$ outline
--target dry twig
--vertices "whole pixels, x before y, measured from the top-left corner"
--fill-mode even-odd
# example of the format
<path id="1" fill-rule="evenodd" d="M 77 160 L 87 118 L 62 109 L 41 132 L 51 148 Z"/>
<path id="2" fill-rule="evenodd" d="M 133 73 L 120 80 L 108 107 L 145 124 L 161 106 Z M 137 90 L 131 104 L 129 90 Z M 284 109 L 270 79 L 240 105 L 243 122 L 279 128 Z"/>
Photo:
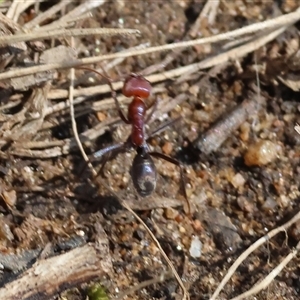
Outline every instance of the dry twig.
<path id="1" fill-rule="evenodd" d="M 209 154 L 214 151 L 218 150 L 225 140 L 243 124 L 247 119 L 250 116 L 256 115 L 260 108 L 260 103 L 255 99 L 251 98 L 243 101 L 242 103 L 237 106 L 229 113 L 224 116 L 207 131 L 194 141 L 193 143 L 197 149 L 204 153 Z"/>
<path id="2" fill-rule="evenodd" d="M 75 20 L 80 17 L 80 18 L 93 9 L 94 9 L 102 5 L 107 1 L 105 0 L 96 0 L 98 1 L 92 0 L 87 0 L 82 3 L 74 8 L 73 10 L 68 13 L 64 15 L 54 22 L 48 25 L 41 27 L 40 28 L 41 31 L 51 30 L 55 28 L 64 27 L 68 24 L 69 24 Z"/>
<path id="3" fill-rule="evenodd" d="M 61 0 L 61 1 L 54 5 L 46 11 L 42 13 L 39 13 L 35 18 L 28 22 L 24 25 L 24 28 L 28 29 L 32 29 L 41 23 L 54 15 L 65 7 L 66 5 L 70 3 L 70 1 L 68 0 Z"/>
<path id="4" fill-rule="evenodd" d="M 189 33 L 190 36 L 194 38 L 195 37 L 198 35 L 199 29 L 204 18 L 206 18 L 208 19 L 208 23 L 210 26 L 214 22 L 217 12 L 220 2 L 220 0 L 208 0 L 205 5 L 196 21 L 191 29 Z"/>
<path id="5" fill-rule="evenodd" d="M 253 244 L 245 251 L 240 255 L 229 269 L 214 293 L 210 299 L 211 300 L 216 300 L 219 294 L 236 270 L 245 259 L 255 250 L 263 244 L 269 241 L 269 240 L 280 232 L 285 231 L 293 224 L 299 220 L 300 220 L 300 212 L 298 212 L 295 216 L 283 225 L 276 228 L 271 231 L 266 235 L 262 237 Z M 292 255 L 294 255 L 294 252 L 292 252 Z"/>
<path id="6" fill-rule="evenodd" d="M 238 296 L 231 299 L 232 300 L 241 300 L 254 295 L 258 293 L 262 290 L 268 287 L 270 284 L 274 279 L 293 258 L 295 258 L 298 253 L 300 249 L 300 242 L 299 242 L 296 247 L 296 248 L 291 251 L 291 253 L 287 255 L 281 263 L 275 268 L 261 281 L 260 281 L 249 290 L 247 292 L 243 293 Z"/>
<path id="7" fill-rule="evenodd" d="M 295 131 L 299 134 L 300 134 L 300 125 L 298 124 L 297 123 L 294 127 Z"/>
<path id="8" fill-rule="evenodd" d="M 48 31 L 36 31 L 25 33 L 20 33 L 13 35 L 4 35 L 0 36 L 0 45 L 5 46 L 14 43 L 21 42 L 25 42 L 44 39 L 48 39 L 60 37 L 78 37 L 94 35 L 108 36 L 119 35 L 140 35 L 140 31 L 135 29 L 125 29 L 103 28 L 76 28 L 72 29 L 59 29 Z"/>
<path id="9" fill-rule="evenodd" d="M 17 22 L 18 19 L 22 12 L 23 12 L 28 8 L 33 5 L 37 3 L 45 1 L 46 0 L 39 0 L 38 2 L 35 0 L 25 0 L 27 1 L 14 0 L 9 9 L 7 12 L 6 16 L 11 19 L 15 22 Z"/>
<path id="10" fill-rule="evenodd" d="M 63 289 L 101 277 L 112 272 L 112 266 L 109 253 L 108 241 L 105 233 L 98 223 L 96 226 L 97 234 L 95 243 L 90 243 L 82 247 L 79 247 L 68 252 L 57 256 L 46 259 L 41 259 L 35 263 L 32 267 L 25 272 L 17 279 L 7 284 L 0 289 L 0 298 L 8 300 L 25 299 L 48 299 L 52 297 Z"/>
<path id="11" fill-rule="evenodd" d="M 195 64 L 180 68 L 173 72 L 173 76 L 179 76 L 187 72 L 194 72 L 198 70 L 208 68 L 220 63 L 226 62 L 231 59 L 237 59 L 259 48 L 275 38 L 280 34 L 286 30 L 286 28 L 295 22 L 300 19 L 300 8 L 297 11 L 277 18 L 252 25 L 226 33 L 206 38 L 185 42 L 174 43 L 162 46 L 152 47 L 145 49 L 136 50 L 131 52 L 119 53 L 103 55 L 96 57 L 86 58 L 61 64 L 46 64 L 46 65 L 30 67 L 18 70 L 8 71 L 0 74 L 0 80 L 32 74 L 39 72 L 59 69 L 74 68 L 89 64 L 93 64 L 101 61 L 123 57 L 130 57 L 136 55 L 142 55 L 158 51 L 173 50 L 177 48 L 192 46 L 201 44 L 217 42 L 238 36 L 275 27 L 276 28 L 283 26 L 279 29 L 277 29 L 267 35 L 257 39 L 247 44 L 203 61 Z M 163 72 L 162 76 L 166 77 Z"/>
<path id="12" fill-rule="evenodd" d="M 75 120 L 74 109 L 73 101 L 74 97 L 73 93 L 74 91 L 74 82 L 75 72 L 74 68 L 71 68 L 70 73 L 70 80 L 69 95 L 70 109 L 70 113 L 72 125 L 73 133 L 78 146 L 83 157 L 86 162 L 90 161 L 89 160 L 84 150 L 78 134 L 76 122 Z M 74 46 L 74 39 L 72 36 L 71 40 L 71 44 L 73 48 Z"/>

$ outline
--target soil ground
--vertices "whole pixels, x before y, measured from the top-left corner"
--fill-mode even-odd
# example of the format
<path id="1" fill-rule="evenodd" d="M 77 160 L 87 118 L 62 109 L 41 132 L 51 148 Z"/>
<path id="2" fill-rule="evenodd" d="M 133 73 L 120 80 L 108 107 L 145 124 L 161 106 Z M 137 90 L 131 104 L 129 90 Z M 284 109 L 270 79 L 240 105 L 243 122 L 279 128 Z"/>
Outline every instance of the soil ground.
<path id="1" fill-rule="evenodd" d="M 182 191 L 178 166 L 160 159 L 154 159 L 158 174 L 156 191 L 149 197 L 140 199 L 133 187 L 130 170 L 136 152 L 132 150 L 110 158 L 98 178 L 93 178 L 76 146 L 62 155 L 44 158 L 39 154 L 54 150 L 53 143 L 74 138 L 68 108 L 57 111 L 44 117 L 41 123 L 27 127 L 38 109 L 29 106 L 32 93 L 45 86 L 32 86 L 26 89 L 13 89 L 11 84 L 3 85 L 1 92 L 1 165 L 0 169 L 2 197 L 0 222 L 1 254 L 18 256 L 51 246 L 53 257 L 95 240 L 95 223 L 100 224 L 107 235 L 113 268 L 111 274 L 94 280 L 101 283 L 109 299 L 146 280 L 155 279 L 166 272 L 167 279 L 139 289 L 126 299 L 181 299 L 181 291 L 176 280 L 170 275 L 168 266 L 144 227 L 126 210 L 102 183 L 106 183 L 121 199 L 126 200 L 150 228 L 180 275 L 192 299 L 209 299 L 231 265 L 246 248 L 271 230 L 283 224 L 299 211 L 300 151 L 300 135 L 293 129 L 300 117 L 299 91 L 286 82 L 292 74 L 295 84 L 298 73 L 297 56 L 299 45 L 299 24 L 295 23 L 276 39 L 241 59 L 230 61 L 214 68 L 187 74 L 180 79 L 168 78 L 153 84 L 154 91 L 149 102 L 158 96 L 159 104 L 152 121 L 145 129 L 150 133 L 169 120 L 180 119 L 149 139 L 150 149 L 177 159 L 184 167 L 186 190 L 193 212 L 189 216 Z M 76 27 L 134 28 L 142 31 L 140 36 L 87 37 L 74 39 L 75 47 L 79 58 L 115 53 L 146 43 L 152 46 L 168 44 L 191 39 L 190 32 L 204 7 L 205 1 L 116 1 L 106 2 L 92 11 L 92 17 L 77 21 Z M 299 222 L 286 232 L 281 233 L 258 249 L 245 260 L 222 291 L 219 299 L 230 299 L 246 291 L 263 278 L 283 260 L 299 242 Z M 193 39 L 230 31 L 294 11 L 298 1 L 281 1 L 220 1 L 216 15 L 211 24 L 204 16 Z M 108 125 L 91 141 L 83 144 L 88 155 L 111 144 L 125 141 L 130 134 L 131 126 L 115 121 L 119 113 L 111 99 L 108 106 L 101 103 L 111 96 L 108 92 L 104 94 L 83 95 L 75 106 L 76 120 L 79 133 L 87 132 L 103 122 Z M 156 66 L 156 73 L 179 68 L 216 55 L 233 46 L 228 42 L 190 47 L 174 54 L 174 60 L 161 68 L 160 64 L 171 52 L 158 52 L 124 59 L 106 72 L 113 81 L 122 80 L 132 72 L 145 74 L 148 67 Z M 248 299 L 300 299 L 299 258 L 295 257 L 271 283 L 267 289 Z M 36 57 L 52 47 L 61 45 L 70 46 L 70 38 L 60 38 L 53 41 L 43 40 L 43 49 L 38 51 L 32 45 L 22 54 L 13 54 L 12 58 L 1 65 L 3 72 L 14 67 L 22 67 L 26 61 L 36 62 Z M 66 97 L 54 97 L 55 92 L 67 91 L 70 81 L 69 70 L 55 72 L 47 91 L 47 108 L 67 101 Z M 4 255 L 0 260 L 4 266 L 0 273 L 1 286 L 21 275 L 33 262 L 22 268 L 4 263 Z M 75 74 L 75 90 L 106 83 L 101 77 L 91 74 L 92 80 L 83 76 L 89 71 L 76 69 Z M 55 299 L 86 299 L 89 281 L 66 291 L 61 290 Z M 209 134 L 213 124 L 219 124 L 213 145 L 214 151 L 206 150 L 203 136 Z M 62 17 L 82 3 L 73 0 L 64 9 L 45 21 L 44 25 Z M 36 17 L 36 12 L 30 6 L 17 20 L 22 25 Z M 49 9 L 59 1 L 45 1 L 40 4 L 40 13 Z M 191 246 L 201 244 L 201 255 L 191 255 Z M 259 102 L 259 107 L 248 111 L 247 105 L 253 101 Z M 88 66 L 94 68 L 107 67 L 108 61 Z M 30 147 L 32 141 L 44 143 L 42 147 Z M 98 172 L 101 167 L 101 162 L 92 162 Z M 258 69 L 260 89 L 256 89 Z M 221 137 L 225 141 L 218 144 L 218 131 Z M 33 157 L 21 155 L 30 150 Z M 236 130 L 234 122 L 241 122 Z M 238 111 L 232 118 L 231 111 Z M 127 104 L 121 107 L 126 111 Z"/>

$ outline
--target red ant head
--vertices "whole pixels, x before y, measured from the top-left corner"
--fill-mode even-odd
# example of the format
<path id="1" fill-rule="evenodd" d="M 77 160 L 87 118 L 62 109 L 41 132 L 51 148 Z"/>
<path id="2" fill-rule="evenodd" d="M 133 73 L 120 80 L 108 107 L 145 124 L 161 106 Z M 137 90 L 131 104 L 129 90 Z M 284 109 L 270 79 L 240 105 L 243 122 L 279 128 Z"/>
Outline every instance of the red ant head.
<path id="1" fill-rule="evenodd" d="M 149 97 L 152 88 L 150 82 L 147 80 L 141 75 L 131 74 L 126 78 L 122 91 L 123 95 L 127 97 L 139 97 L 145 99 Z"/>

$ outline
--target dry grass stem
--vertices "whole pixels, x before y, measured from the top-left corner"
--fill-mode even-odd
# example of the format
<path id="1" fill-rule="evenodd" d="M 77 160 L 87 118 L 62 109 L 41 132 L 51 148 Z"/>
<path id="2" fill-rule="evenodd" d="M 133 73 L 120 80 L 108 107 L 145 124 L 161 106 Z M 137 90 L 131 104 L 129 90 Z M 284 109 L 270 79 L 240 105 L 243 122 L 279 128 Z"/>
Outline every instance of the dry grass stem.
<path id="1" fill-rule="evenodd" d="M 73 138 L 69 138 L 62 141 L 44 142 L 36 142 L 32 141 L 27 143 L 20 143 L 20 145 L 17 141 L 14 145 L 14 149 L 11 150 L 11 154 L 17 156 L 33 158 L 51 158 L 61 156 L 70 153 L 70 151 L 78 148 L 77 141 Z M 105 130 L 117 123 L 120 120 L 117 118 L 115 119 L 109 119 L 84 132 L 79 135 L 80 139 L 84 142 L 94 141 L 96 138 L 105 133 Z M 33 149 L 44 149 L 42 150 L 31 150 Z M 22 148 L 24 144 L 25 148 Z"/>
<path id="2" fill-rule="evenodd" d="M 199 63 L 192 64 L 188 66 L 182 68 L 176 72 L 177 76 L 183 75 L 187 76 L 188 73 L 193 73 L 199 70 L 209 68 L 221 64 L 236 60 L 243 57 L 248 54 L 258 49 L 274 39 L 286 30 L 286 27 L 275 30 L 275 31 L 251 41 L 246 44 L 225 52 L 210 58 L 204 60 Z M 179 72 L 177 72 L 180 71 L 180 75 Z"/>
<path id="3" fill-rule="evenodd" d="M 206 69 L 233 59 L 239 58 L 261 47 L 274 39 L 279 35 L 286 30 L 287 27 L 283 27 L 272 32 L 265 36 L 260 37 L 247 44 L 204 60 L 199 63 L 193 64 L 170 71 L 164 72 L 157 75 L 162 80 L 166 78 L 170 78 L 182 75 L 188 72 L 194 72 L 201 69 Z M 150 53 L 154 51 L 160 51 L 160 47 L 149 47 L 151 48 L 138 50 L 132 52 L 118 53 L 85 58 L 63 63 L 54 63 L 19 69 L 3 72 L 0 76 L 0 80 L 28 75 L 41 72 L 59 69 L 76 68 L 84 65 L 93 64 L 101 61 L 123 57 L 130 57 L 133 55 L 140 55 Z M 176 43 L 174 43 L 171 48 L 176 49 Z"/>
<path id="4" fill-rule="evenodd" d="M 71 2 L 68 0 L 61 0 L 61 1 L 54 5 L 46 11 L 42 13 L 40 13 L 33 19 L 25 24 L 24 23 L 24 28 L 28 29 L 32 29 L 37 26 L 41 23 L 43 22 L 54 15 L 68 5 Z"/>
<path id="5" fill-rule="evenodd" d="M 56 38 L 65 37 L 63 38 L 70 37 L 78 37 L 94 35 L 108 36 L 117 35 L 139 35 L 141 31 L 133 29 L 123 29 L 101 28 L 77 28 L 73 29 L 60 29 L 48 31 L 40 31 L 36 32 L 36 31 L 25 33 L 20 33 L 13 35 L 6 35 L 0 36 L 0 45 L 5 46 L 14 43 L 20 42 L 24 42 L 36 40 Z"/>
<path id="6" fill-rule="evenodd" d="M 299 134 L 300 134 L 300 125 L 298 124 L 297 123 L 294 127 L 295 131 Z"/>
<path id="7" fill-rule="evenodd" d="M 233 280 L 236 275 L 246 276 L 242 265 L 256 254 L 272 254 L 269 245 L 282 245 L 282 231 L 297 241 L 300 212 L 283 225 L 266 233 L 265 228 L 272 228 L 298 205 L 299 195 L 299 141 L 300 127 L 297 115 L 299 108 L 294 94 L 288 95 L 287 90 L 299 91 L 300 45 L 294 24 L 300 22 L 300 8 L 284 3 L 277 5 L 264 2 L 252 6 L 245 0 L 239 7 L 233 2 L 207 0 L 200 6 L 193 2 L 167 1 L 162 5 L 152 1 L 149 11 L 143 2 L 134 4 L 124 1 L 88 0 L 77 3 L 67 0 L 51 1 L 11 0 L 0 15 L 1 89 L 0 121 L 1 193 L 4 202 L 9 201 L 9 192 L 14 191 L 18 224 L 8 213 L 0 217 L 0 225 L 5 224 L 12 234 L 1 248 L 25 247 L 37 250 L 39 241 L 52 244 L 62 226 L 64 235 L 84 237 L 83 242 L 96 247 L 91 238 L 97 224 L 85 216 L 100 210 L 98 216 L 113 244 L 114 260 L 118 270 L 110 277 L 111 281 L 106 287 L 116 299 L 141 297 L 156 293 L 162 298 L 170 297 L 187 300 L 206 291 L 211 291 L 211 300 L 222 299 L 241 300 L 252 296 L 269 287 L 269 293 L 274 295 L 270 288 L 272 282 L 278 283 L 293 280 L 297 269 L 296 265 L 282 271 L 299 253 L 300 241 L 294 249 L 285 249 L 285 257 L 276 260 L 272 270 L 264 256 L 256 255 L 256 261 L 272 271 L 263 275 L 254 270 L 252 286 L 242 286 Z M 144 148 L 132 146 L 128 152 L 130 128 L 117 115 L 114 97 L 102 99 L 119 91 L 117 104 L 125 111 L 129 103 L 128 121 L 144 121 L 130 110 L 134 105 L 131 98 L 123 96 L 124 74 L 142 69 L 139 73 L 155 85 L 144 103 L 147 110 L 154 97 L 159 100 L 155 110 L 146 112 L 147 121 L 134 129 L 143 129 L 142 141 L 146 141 L 151 156 L 160 153 L 186 165 L 187 193 L 196 214 L 186 216 L 180 192 L 177 167 L 160 161 L 155 161 L 157 176 L 155 193 L 142 200 L 134 188 L 136 179 L 146 185 L 135 163 Z M 245 251 L 223 270 L 224 278 L 215 282 L 210 278 L 219 278 L 220 267 L 211 269 L 210 259 L 213 254 L 217 263 L 226 260 L 223 254 L 228 248 Z M 251 165 L 246 161 L 251 149 L 258 145 L 269 145 L 276 155 L 265 163 L 258 159 Z M 50 214 L 58 228 L 42 229 L 37 236 L 35 226 L 26 227 L 26 213 L 41 215 L 41 223 Z M 6 287 L 22 284 L 22 277 L 35 270 L 35 264 L 18 277 L 14 275 Z M 112 153 L 103 165 L 108 162 L 102 177 L 96 171 L 96 161 L 100 170 L 102 153 Z M 294 283 L 281 289 L 293 296 L 297 291 Z M 107 79 L 110 68 L 110 76 L 117 79 L 108 83 L 97 77 L 93 71 Z M 262 79 L 263 97 L 254 95 L 260 88 L 258 72 Z M 172 18 L 161 18 L 162 9 L 171 14 Z M 100 147 L 98 160 L 90 154 Z M 81 173 L 84 161 L 91 171 Z M 247 26 L 243 25 L 254 20 L 266 20 Z M 81 287 L 77 290 L 84 297 L 89 297 Z M 142 41 L 128 37 L 142 34 Z M 145 273 L 152 279 L 140 282 Z M 39 262 L 52 262 L 41 255 Z M 93 44 L 94 36 L 104 36 Z M 15 293 L 5 290 L 13 300 Z M 218 231 L 212 230 L 213 220 Z M 105 36 L 117 36 L 104 41 Z M 71 286 L 79 287 L 75 279 Z M 155 284 L 154 290 L 145 287 Z M 232 210 L 232 201 L 238 205 Z M 179 120 L 185 125 L 174 124 Z M 234 234 L 228 232 L 232 226 Z"/>
<path id="8" fill-rule="evenodd" d="M 220 0 L 208 0 L 205 5 L 198 17 L 196 21 L 193 25 L 189 33 L 190 36 L 194 38 L 198 35 L 198 32 L 202 22 L 204 18 L 207 18 L 210 25 L 214 22 L 220 2 Z"/>
<path id="9" fill-rule="evenodd" d="M 17 22 L 21 13 L 34 4 L 38 3 L 34 0 L 24 0 L 22 1 L 18 0 L 14 0 L 9 8 L 9 9 L 6 14 L 7 17 L 11 19 L 15 22 Z M 38 2 L 41 2 L 46 1 L 44 0 L 39 0 Z"/>
<path id="10" fill-rule="evenodd" d="M 141 74 L 146 75 L 148 75 L 163 69 L 178 57 L 184 50 L 184 48 L 179 48 L 172 52 L 167 55 L 162 61 L 157 64 L 152 65 L 148 67 L 141 72 Z M 197 32 L 198 32 L 200 24 L 204 19 L 212 6 L 216 5 L 217 8 L 219 1 L 212 0 L 208 0 L 205 5 L 200 14 L 197 20 L 193 25 L 188 31 L 183 39 L 183 41 L 189 40 L 191 35 L 192 37 L 196 31 Z"/>
<path id="11" fill-rule="evenodd" d="M 98 1 L 92 0 L 89 0 L 85 1 L 81 4 L 75 7 L 73 10 L 66 14 L 62 16 L 56 21 L 50 24 L 42 27 L 41 26 L 39 30 L 46 31 L 44 30 L 49 30 L 54 28 L 65 27 L 65 25 L 71 22 L 84 15 L 88 12 L 102 5 L 107 1 L 105 0 L 96 0 Z"/>
<path id="12" fill-rule="evenodd" d="M 81 103 L 86 100 L 86 97 L 91 97 L 97 95 L 105 94 L 111 91 L 107 84 L 103 84 L 101 85 L 78 89 L 74 89 L 74 97 L 79 97 L 84 96 L 83 100 L 79 102 L 75 104 L 77 104 Z M 48 99 L 60 99 L 67 98 L 68 96 L 68 91 L 63 89 L 54 89 L 49 92 Z M 172 78 L 172 76 L 161 76 L 158 74 L 154 74 L 156 75 L 152 75 L 145 77 L 152 83 L 156 83 L 160 81 L 164 80 L 167 78 Z M 113 82 L 113 86 L 115 90 L 119 90 L 121 89 L 123 85 L 123 81 Z M 124 97 L 125 96 L 120 96 L 121 102 L 124 101 L 129 101 L 128 98 Z M 153 91 L 155 93 L 160 92 L 163 90 L 160 88 L 154 88 Z M 52 109 L 56 112 L 58 110 Z M 165 74 L 165 71 L 164 73 L 161 74 Z M 56 105 L 60 105 L 60 102 L 59 104 Z"/>
<path id="13" fill-rule="evenodd" d="M 214 293 L 210 299 L 211 300 L 216 300 L 221 291 L 229 280 L 236 270 L 247 257 L 255 250 L 263 244 L 267 242 L 273 237 L 279 233 L 285 231 L 293 224 L 299 220 L 300 220 L 300 212 L 298 212 L 295 216 L 283 225 L 274 229 L 271 231 L 266 235 L 262 237 L 254 243 L 245 251 L 240 255 L 229 269 Z"/>
<path id="14" fill-rule="evenodd" d="M 163 249 L 162 248 L 159 242 L 148 226 L 145 223 L 131 208 L 128 204 L 126 200 L 122 200 L 103 180 L 99 178 L 100 179 L 98 179 L 105 188 L 113 195 L 119 200 L 123 207 L 127 209 L 142 225 L 148 233 L 153 241 L 154 241 L 161 254 L 167 263 L 183 292 L 183 300 L 188 300 L 190 299 L 189 294 L 186 289 L 181 279 L 174 266 Z"/>
<path id="15" fill-rule="evenodd" d="M 163 282 L 168 279 L 171 278 L 172 274 L 171 272 L 166 272 L 164 273 L 163 273 L 159 276 L 153 279 L 147 280 L 140 283 L 133 287 L 126 290 L 120 294 L 116 297 L 115 297 L 111 300 L 117 300 L 122 299 L 127 296 L 133 294 L 133 293 L 142 289 L 146 287 L 154 284 Z"/>
<path id="16" fill-rule="evenodd" d="M 262 290 L 268 287 L 274 279 L 293 258 L 295 258 L 298 253 L 300 249 L 300 242 L 299 242 L 296 247 L 297 248 L 293 249 L 291 253 L 285 257 L 283 261 L 267 275 L 264 279 L 259 282 L 252 288 L 246 292 L 241 294 L 238 296 L 231 299 L 232 300 L 241 300 L 254 295 L 258 293 Z"/>
<path id="17" fill-rule="evenodd" d="M 72 68 L 71 67 L 70 74 L 70 81 L 69 94 L 70 110 L 70 114 L 72 126 L 74 137 L 77 143 L 79 149 L 85 161 L 88 162 L 88 158 L 85 152 L 81 142 L 78 134 L 76 122 L 74 112 L 74 107 L 73 103 L 74 97 L 73 91 L 74 93 L 74 86 L 75 70 Z M 71 44 L 73 48 L 74 46 L 74 39 L 72 36 L 71 40 Z"/>

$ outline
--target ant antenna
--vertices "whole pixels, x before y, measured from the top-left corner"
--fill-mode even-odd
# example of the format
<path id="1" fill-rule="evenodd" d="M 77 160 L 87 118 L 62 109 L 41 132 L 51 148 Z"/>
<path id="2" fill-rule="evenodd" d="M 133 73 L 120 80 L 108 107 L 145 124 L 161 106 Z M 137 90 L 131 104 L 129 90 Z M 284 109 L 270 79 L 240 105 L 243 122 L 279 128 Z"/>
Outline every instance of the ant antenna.
<path id="1" fill-rule="evenodd" d="M 91 72 L 93 72 L 105 79 L 111 90 L 111 94 L 117 107 L 120 117 L 121 118 L 123 122 L 128 123 L 127 119 L 124 114 L 122 110 L 118 100 L 117 99 L 117 94 L 113 87 L 112 82 L 104 68 L 101 66 L 102 69 L 104 74 L 101 73 L 91 68 L 85 67 L 80 67 L 76 69 L 78 69 L 87 70 Z"/>

